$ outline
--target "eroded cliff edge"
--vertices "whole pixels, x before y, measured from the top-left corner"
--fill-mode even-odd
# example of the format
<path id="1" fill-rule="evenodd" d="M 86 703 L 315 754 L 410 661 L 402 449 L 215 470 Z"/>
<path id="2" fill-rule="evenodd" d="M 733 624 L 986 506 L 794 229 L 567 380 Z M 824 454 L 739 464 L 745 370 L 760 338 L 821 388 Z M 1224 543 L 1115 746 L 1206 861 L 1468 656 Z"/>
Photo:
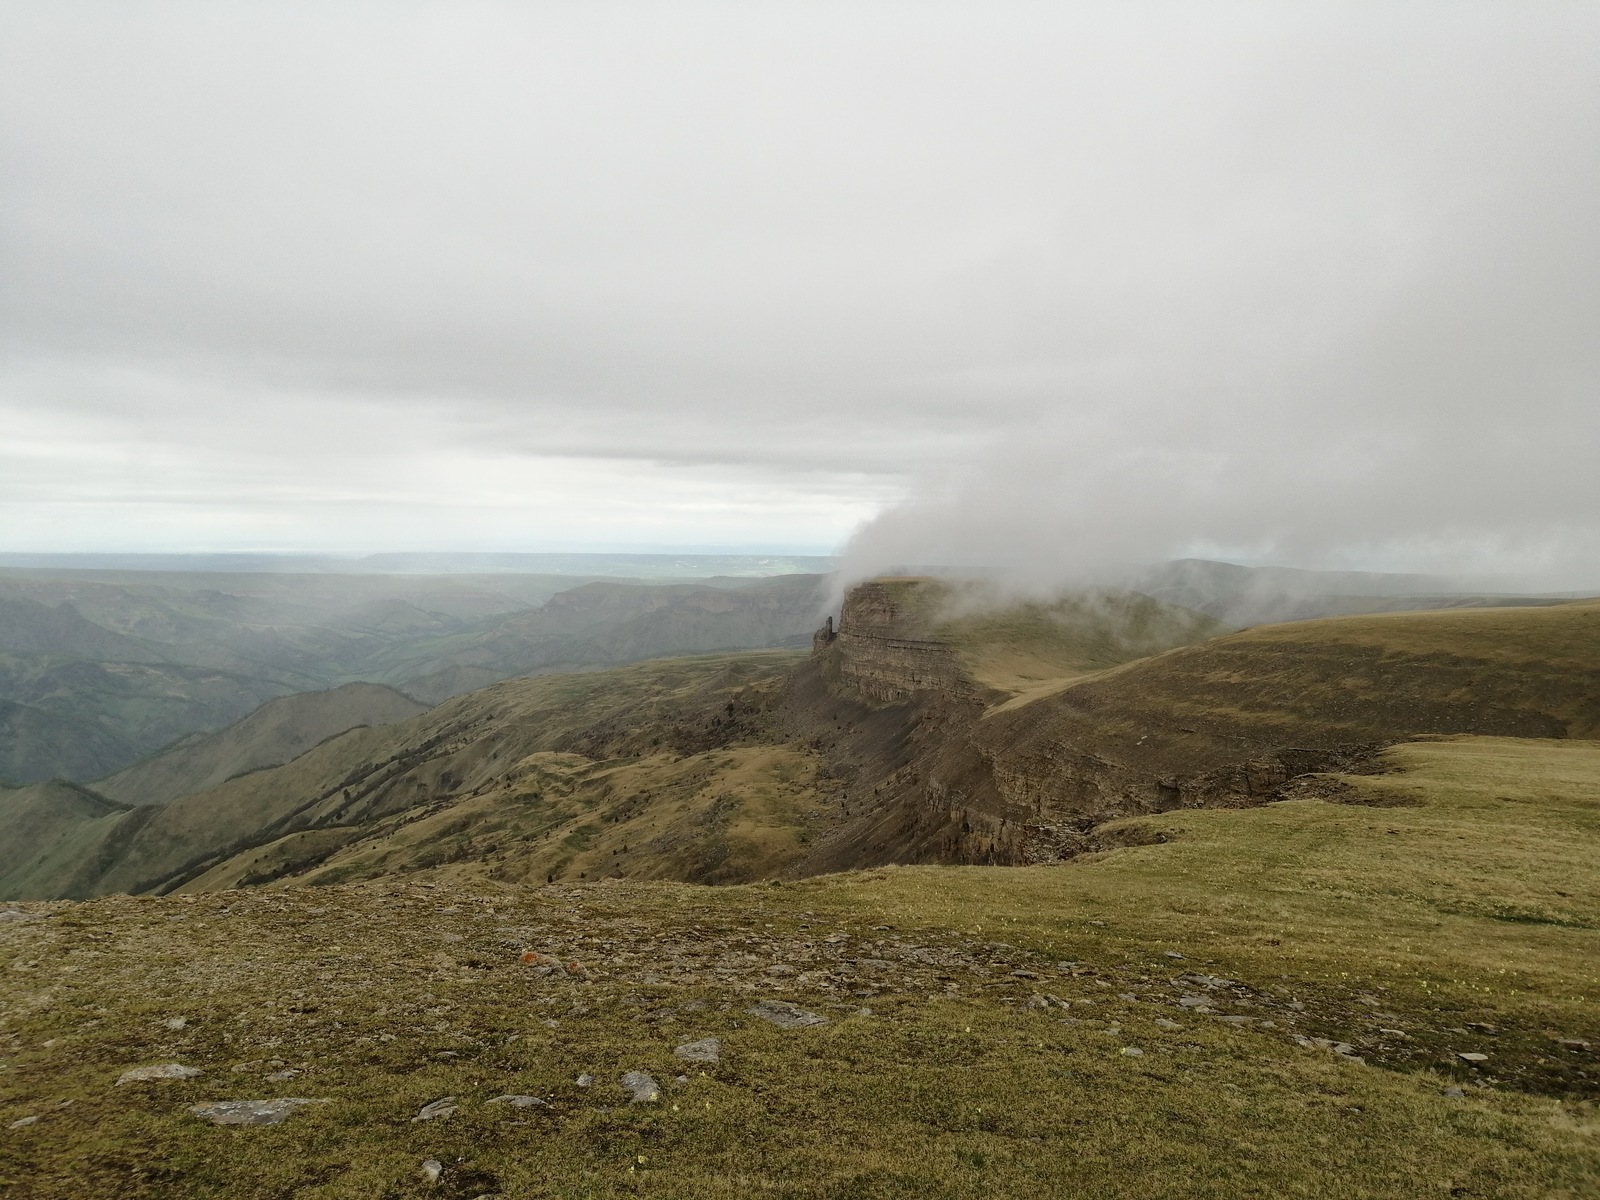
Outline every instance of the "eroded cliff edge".
<path id="1" fill-rule="evenodd" d="M 859 585 L 843 601 L 838 628 L 819 630 L 812 657 L 791 679 L 781 709 L 788 728 L 822 754 L 850 823 L 817 849 L 805 868 L 820 871 L 895 862 L 1018 864 L 1054 861 L 1115 842 L 1107 821 L 1177 808 L 1243 806 L 1319 793 L 1321 773 L 1359 769 L 1382 744 L 1425 735 L 1593 736 L 1600 724 L 1600 672 L 1593 659 L 1554 660 L 1543 650 L 1521 650 L 1529 621 L 1572 624 L 1573 614 L 1517 614 L 1515 635 L 1499 633 L 1494 609 L 1475 616 L 1417 613 L 1303 622 L 1212 638 L 1093 671 L 1019 705 L 974 677 L 969 665 L 980 648 L 941 637 L 935 581 L 890 578 Z M 1066 619 L 1118 621 L 1132 603 L 1120 600 L 1068 611 Z"/>

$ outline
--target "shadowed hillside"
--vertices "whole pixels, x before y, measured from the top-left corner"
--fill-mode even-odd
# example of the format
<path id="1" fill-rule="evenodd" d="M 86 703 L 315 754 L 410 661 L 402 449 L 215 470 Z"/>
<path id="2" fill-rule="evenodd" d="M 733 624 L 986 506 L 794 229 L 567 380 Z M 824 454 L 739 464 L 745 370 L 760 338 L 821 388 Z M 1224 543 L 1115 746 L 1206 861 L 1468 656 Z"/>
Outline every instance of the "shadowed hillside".
<path id="1" fill-rule="evenodd" d="M 238 775 L 287 762 L 329 738 L 356 727 L 387 725 L 422 713 L 427 707 L 383 685 L 355 683 L 325 692 L 302 693 L 270 701 L 250 715 L 216 733 L 193 735 L 172 748 L 93 784 L 96 793 L 134 806 L 161 803 L 220 784 Z"/>

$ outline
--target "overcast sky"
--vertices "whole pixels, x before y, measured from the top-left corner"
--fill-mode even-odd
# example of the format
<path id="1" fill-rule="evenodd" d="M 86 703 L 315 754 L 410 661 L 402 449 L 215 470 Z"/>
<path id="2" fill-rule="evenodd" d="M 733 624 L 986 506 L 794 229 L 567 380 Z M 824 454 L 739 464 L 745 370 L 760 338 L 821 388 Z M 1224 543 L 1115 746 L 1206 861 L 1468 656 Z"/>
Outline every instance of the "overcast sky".
<path id="1" fill-rule="evenodd" d="M 1446 4 L 687 4 L 52 4 L 0 8 L 0 549 L 506 549 L 721 546 L 850 549 L 855 566 L 979 561 L 1056 573 L 1191 553 L 1316 566 L 1526 571 L 1545 579 L 1600 583 L 1600 5 Z"/>

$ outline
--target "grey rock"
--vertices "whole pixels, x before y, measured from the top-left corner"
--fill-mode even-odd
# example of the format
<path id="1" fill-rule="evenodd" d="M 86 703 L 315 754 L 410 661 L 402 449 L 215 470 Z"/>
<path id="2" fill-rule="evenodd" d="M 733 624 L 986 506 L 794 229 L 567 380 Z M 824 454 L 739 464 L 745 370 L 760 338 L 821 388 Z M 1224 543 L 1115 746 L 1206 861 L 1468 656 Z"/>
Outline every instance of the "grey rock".
<path id="1" fill-rule="evenodd" d="M 1457 1099 L 1464 1098 L 1465 1094 L 1464 1089 L 1456 1086 L 1443 1089 L 1442 1095 L 1448 1098 Z"/>
<path id="2" fill-rule="evenodd" d="M 437 1183 L 443 1172 L 443 1165 L 438 1159 L 428 1159 L 423 1161 L 420 1167 L 420 1172 L 425 1182 L 430 1184 Z"/>
<path id="3" fill-rule="evenodd" d="M 1144 1051 L 1136 1047 L 1123 1047 L 1120 1052 L 1122 1056 L 1131 1057 L 1143 1057 Z"/>
<path id="4" fill-rule="evenodd" d="M 271 1082 L 284 1082 L 295 1077 L 301 1073 L 299 1070 L 290 1068 L 278 1071 L 269 1074 L 264 1078 Z"/>
<path id="5" fill-rule="evenodd" d="M 631 1103 L 649 1103 L 659 1099 L 660 1089 L 654 1078 L 648 1073 L 641 1071 L 629 1071 L 621 1074 L 621 1083 L 631 1094 Z"/>
<path id="6" fill-rule="evenodd" d="M 1557 1044 L 1564 1049 L 1577 1053 L 1587 1053 L 1590 1049 L 1590 1043 L 1585 1040 L 1570 1038 L 1557 1039 Z"/>
<path id="7" fill-rule="evenodd" d="M 42 919 L 44 914 L 35 914 L 13 909 L 0 910 L 0 922 L 23 922 Z"/>
<path id="8" fill-rule="evenodd" d="M 28 1127 L 38 1122 L 41 1118 L 35 1114 L 17 1119 L 9 1123 L 7 1127 L 10 1131 Z"/>
<path id="9" fill-rule="evenodd" d="M 447 1117 L 458 1111 L 458 1106 L 454 1097 L 446 1096 L 424 1105 L 416 1116 L 412 1118 L 413 1123 Z"/>
<path id="10" fill-rule="evenodd" d="M 721 1044 L 718 1038 L 708 1038 L 697 1041 L 683 1044 L 676 1047 L 674 1052 L 677 1057 L 692 1062 L 719 1063 Z"/>
<path id="11" fill-rule="evenodd" d="M 828 1018 L 802 1009 L 789 1002 L 769 999 L 759 1001 L 745 1011 L 781 1028 L 790 1029 L 820 1025 L 828 1022 Z"/>
<path id="12" fill-rule="evenodd" d="M 1181 1007 L 1188 1008 L 1205 1008 L 1210 1006 L 1210 1000 L 1208 997 L 1192 995 L 1181 996 L 1178 1002 Z"/>
<path id="13" fill-rule="evenodd" d="M 590 1074 L 585 1073 L 576 1077 L 576 1085 L 580 1088 L 588 1088 L 592 1086 L 594 1082 L 594 1077 Z"/>
<path id="14" fill-rule="evenodd" d="M 1488 1061 L 1488 1055 L 1476 1052 L 1458 1052 L 1456 1057 L 1465 1062 L 1471 1064 L 1479 1064 Z"/>
<path id="15" fill-rule="evenodd" d="M 1169 950 L 1164 952 L 1164 955 L 1169 958 L 1177 960 L 1183 960 L 1186 956 L 1178 952 Z"/>
<path id="16" fill-rule="evenodd" d="M 304 1106 L 329 1102 L 319 1099 L 289 1097 L 272 1099 L 201 1102 L 190 1107 L 190 1113 L 219 1125 L 238 1125 L 261 1126 L 278 1124 Z"/>
<path id="17" fill-rule="evenodd" d="M 539 1106 L 543 1106 L 547 1103 L 540 1097 L 524 1094 L 507 1094 L 494 1097 L 484 1103 L 491 1104 L 506 1104 L 514 1108 L 525 1108 Z"/>
<path id="18" fill-rule="evenodd" d="M 1179 1023 L 1166 1018 L 1157 1018 L 1155 1023 L 1160 1028 L 1171 1031 L 1179 1030 L 1183 1028 Z"/>
<path id="19" fill-rule="evenodd" d="M 126 1083 L 161 1080 L 188 1079 L 205 1073 L 200 1069 L 176 1063 L 169 1063 L 136 1068 L 125 1072 L 115 1081 L 118 1086 Z"/>
<path id="20" fill-rule="evenodd" d="M 167 1019 L 164 1023 L 165 1028 L 174 1032 L 183 1030 L 188 1024 L 187 1018 L 182 1016 L 178 1016 Z"/>

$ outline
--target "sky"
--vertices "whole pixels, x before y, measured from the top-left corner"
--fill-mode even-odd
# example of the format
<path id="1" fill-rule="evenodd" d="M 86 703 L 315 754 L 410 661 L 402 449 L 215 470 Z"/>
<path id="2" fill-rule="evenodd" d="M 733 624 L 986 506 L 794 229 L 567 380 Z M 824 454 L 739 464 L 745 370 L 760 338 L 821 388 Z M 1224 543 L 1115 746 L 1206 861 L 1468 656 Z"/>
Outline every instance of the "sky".
<path id="1" fill-rule="evenodd" d="M 1600 586 L 1600 13 L 1596 3 L 1087 4 L 569 3 L 60 3 L 0 8 L 0 551 L 719 549 L 842 552 L 858 574 L 897 564 L 956 563 L 1057 580 L 1185 554 L 1304 566 L 1512 574 L 1550 586 Z"/>

